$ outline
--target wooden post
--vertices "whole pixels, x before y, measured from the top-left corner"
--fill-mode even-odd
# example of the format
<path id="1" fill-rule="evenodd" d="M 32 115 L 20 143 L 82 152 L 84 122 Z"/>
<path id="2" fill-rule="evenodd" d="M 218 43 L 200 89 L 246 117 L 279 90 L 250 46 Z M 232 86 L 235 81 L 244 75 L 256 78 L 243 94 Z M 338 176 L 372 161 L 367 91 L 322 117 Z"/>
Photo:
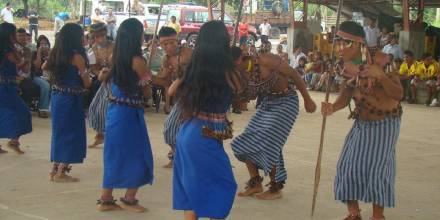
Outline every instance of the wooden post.
<path id="1" fill-rule="evenodd" d="M 225 11 L 225 0 L 220 0 L 221 4 L 221 21 L 224 21 Z"/>
<path id="2" fill-rule="evenodd" d="M 410 23 L 409 18 L 409 0 L 402 0 L 402 10 L 403 16 L 402 14 L 403 20 L 403 29 L 404 31 L 408 31 L 410 30 L 409 23 Z"/>
<path id="3" fill-rule="evenodd" d="M 208 14 L 208 19 L 209 21 L 213 20 L 213 18 L 212 5 L 211 0 L 207 0 Z"/>
<path id="4" fill-rule="evenodd" d="M 148 62 L 148 67 L 152 66 L 151 65 L 152 57 L 155 55 L 152 53 L 152 49 L 155 45 L 156 47 L 155 42 L 156 42 L 155 39 L 157 35 L 158 29 L 160 22 L 160 20 L 163 8 L 164 0 L 161 0 L 161 2 L 159 10 L 158 18 L 156 22 L 155 31 L 152 38 L 152 42 L 149 49 L 150 49 L 149 54 L 150 52 L 149 58 L 147 64 Z"/>
<path id="5" fill-rule="evenodd" d="M 423 0 L 418 0 L 418 21 L 421 25 L 423 23 L 424 17 L 424 11 L 425 1 Z"/>

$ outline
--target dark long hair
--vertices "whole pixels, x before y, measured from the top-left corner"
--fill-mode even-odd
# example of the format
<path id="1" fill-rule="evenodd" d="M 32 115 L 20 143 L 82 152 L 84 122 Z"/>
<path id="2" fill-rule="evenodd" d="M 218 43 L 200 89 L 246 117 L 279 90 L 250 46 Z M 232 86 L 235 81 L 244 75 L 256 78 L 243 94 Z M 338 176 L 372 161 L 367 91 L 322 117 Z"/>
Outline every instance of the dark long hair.
<path id="1" fill-rule="evenodd" d="M 14 51 L 14 42 L 12 42 L 11 38 L 13 38 L 15 36 L 16 32 L 16 28 L 13 24 L 7 23 L 6 22 L 1 24 L 0 25 L 0 62 L 1 62 L 6 54 L 7 53 L 13 51 Z"/>
<path id="2" fill-rule="evenodd" d="M 143 26 L 141 22 L 134 18 L 124 20 L 120 26 L 117 33 L 116 41 L 115 46 L 113 52 L 113 56 L 111 72 L 112 79 L 115 84 L 128 96 L 135 95 L 139 92 L 139 88 L 137 84 L 139 79 L 136 73 L 132 68 L 132 64 L 133 58 L 137 56 L 142 57 L 141 38 L 143 34 Z"/>
<path id="3" fill-rule="evenodd" d="M 51 45 L 49 39 L 44 35 L 40 35 L 37 39 L 36 43 L 37 42 L 36 46 L 38 50 L 39 49 L 41 45 L 41 41 L 44 40 L 48 42 L 48 46 L 50 49 Z"/>
<path id="4" fill-rule="evenodd" d="M 230 51 L 230 37 L 223 22 L 219 21 L 211 21 L 206 23 L 201 27 L 192 56 L 182 83 L 177 94 L 180 96 L 180 103 L 184 112 L 184 117 L 189 117 L 191 114 L 199 112 L 207 107 L 211 103 L 224 103 L 224 99 L 230 94 L 229 86 L 226 79 L 226 75 L 232 73 L 233 69 L 233 63 Z"/>
<path id="5" fill-rule="evenodd" d="M 49 58 L 47 62 L 47 68 L 50 73 L 50 78 L 52 82 L 57 83 L 67 71 L 70 64 L 71 64 L 74 54 L 77 53 L 83 57 L 86 62 L 87 67 L 88 65 L 88 60 L 86 54 L 85 49 L 82 44 L 83 42 L 83 30 L 81 26 L 77 24 L 73 23 L 68 23 L 63 26 L 59 33 L 56 37 L 55 44 L 53 48 L 50 53 Z"/>

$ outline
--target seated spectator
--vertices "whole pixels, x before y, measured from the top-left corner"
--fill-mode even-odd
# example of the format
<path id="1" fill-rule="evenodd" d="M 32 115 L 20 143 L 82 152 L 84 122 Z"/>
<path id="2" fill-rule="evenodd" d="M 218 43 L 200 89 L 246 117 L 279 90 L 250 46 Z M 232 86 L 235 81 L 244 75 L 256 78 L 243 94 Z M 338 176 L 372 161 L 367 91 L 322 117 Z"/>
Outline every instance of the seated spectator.
<path id="1" fill-rule="evenodd" d="M 43 75 L 43 72 L 41 67 L 47 60 L 49 56 L 50 50 L 50 43 L 47 37 L 43 35 L 40 35 L 37 40 L 36 51 L 32 54 L 31 72 L 31 76 L 34 83 L 39 86 L 40 90 L 39 103 L 38 108 L 38 113 L 39 117 L 43 118 L 47 118 L 48 116 L 50 100 L 50 84 Z"/>
<path id="2" fill-rule="evenodd" d="M 31 49 L 32 52 L 35 52 L 36 50 L 36 43 L 35 45 L 32 41 L 32 35 L 30 33 L 26 33 L 26 38 L 27 44 L 26 46 L 30 49 Z"/>
<path id="3" fill-rule="evenodd" d="M 303 79 L 304 81 L 305 79 L 305 69 L 307 61 L 306 57 L 300 57 L 300 59 L 299 59 L 297 67 L 295 69 L 298 73 Z"/>
<path id="4" fill-rule="evenodd" d="M 19 87 L 21 92 L 21 96 L 24 101 L 29 107 L 33 107 L 38 99 L 40 92 L 39 86 L 32 81 L 31 76 L 31 60 L 32 54 L 31 49 L 27 47 L 27 31 L 23 28 L 17 29 L 16 37 L 17 41 L 16 46 L 18 52 L 22 57 L 24 61 L 24 64 L 18 73 L 22 78 L 19 84 Z"/>
<path id="5" fill-rule="evenodd" d="M 396 36 L 394 35 L 390 35 L 389 37 L 389 41 L 390 43 L 385 46 L 382 51 L 383 52 L 386 54 L 391 54 L 395 57 L 393 58 L 398 58 L 403 59 L 403 51 L 401 47 L 398 43 L 398 40 Z"/>
<path id="6" fill-rule="evenodd" d="M 403 62 L 400 66 L 399 70 L 401 83 L 404 90 L 404 98 L 408 101 L 414 100 L 417 98 L 415 97 L 411 97 L 410 86 L 410 82 L 414 75 L 415 68 L 416 62 L 414 59 L 413 51 L 407 50 L 404 53 L 404 57 Z"/>
<path id="7" fill-rule="evenodd" d="M 326 85 L 325 81 L 327 80 L 328 76 L 328 74 L 331 74 L 330 79 L 330 81 L 332 81 L 334 76 L 333 77 L 332 70 L 332 63 L 329 54 L 324 54 L 322 59 L 323 63 L 322 67 L 322 73 L 323 73 L 318 82 L 316 86 L 315 85 L 315 90 L 317 90 L 319 91 L 324 89 L 325 91 L 325 85 Z"/>
<path id="8" fill-rule="evenodd" d="M 296 68 L 298 65 L 299 59 L 302 57 L 306 58 L 306 56 L 302 51 L 302 47 L 298 45 L 297 45 L 293 48 L 293 52 L 292 54 L 289 58 L 289 63 L 292 68 Z"/>
<path id="9" fill-rule="evenodd" d="M 313 53 L 313 57 L 312 60 L 311 65 L 308 66 L 308 69 L 306 66 L 306 72 L 308 75 L 308 79 L 310 80 L 308 84 L 309 84 L 309 89 L 314 90 L 318 89 L 317 88 L 318 83 L 322 75 L 324 66 L 321 55 L 321 53 L 317 51 Z"/>
<path id="10" fill-rule="evenodd" d="M 426 53 L 422 55 L 422 60 L 414 66 L 415 70 L 414 71 L 414 77 L 411 82 L 411 97 L 414 98 L 410 101 L 413 103 L 416 103 L 417 95 L 417 89 L 419 88 L 426 89 L 428 94 L 427 100 L 426 100 L 425 104 L 430 105 L 433 99 L 437 92 L 436 83 L 437 85 L 439 70 L 439 64 L 435 61 L 430 53 Z"/>
<path id="11" fill-rule="evenodd" d="M 342 58 L 339 58 L 336 63 L 335 66 L 333 74 L 334 76 L 333 84 L 335 88 L 335 92 L 339 92 L 341 89 L 342 83 L 344 80 L 344 76 L 343 78 L 342 72 L 344 68 L 343 62 Z"/>

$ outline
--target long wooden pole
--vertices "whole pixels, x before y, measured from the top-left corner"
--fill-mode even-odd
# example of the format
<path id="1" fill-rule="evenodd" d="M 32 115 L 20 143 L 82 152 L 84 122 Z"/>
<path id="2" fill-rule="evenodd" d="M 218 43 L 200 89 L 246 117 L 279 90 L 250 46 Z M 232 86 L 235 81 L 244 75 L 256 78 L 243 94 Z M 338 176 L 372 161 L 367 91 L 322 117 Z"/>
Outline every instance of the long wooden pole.
<path id="1" fill-rule="evenodd" d="M 158 18 L 156 22 L 155 30 L 153 35 L 152 42 L 150 46 L 149 51 L 150 54 L 148 60 L 148 64 L 149 68 L 151 65 L 153 55 L 154 56 L 152 48 L 157 45 L 155 45 L 155 41 L 157 34 L 160 22 L 160 20 L 163 8 L 164 0 L 161 0 L 159 11 Z"/>
<path id="2" fill-rule="evenodd" d="M 208 19 L 209 21 L 213 20 L 212 4 L 211 0 L 207 0 L 208 14 Z"/>
<path id="3" fill-rule="evenodd" d="M 224 21 L 225 13 L 225 0 L 220 0 L 221 4 L 221 21 Z"/>
<path id="4" fill-rule="evenodd" d="M 324 114 L 322 121 L 322 125 L 320 139 L 320 143 L 318 153 L 317 161 L 315 169 L 315 174 L 314 187 L 312 205 L 311 216 L 315 215 L 314 214 L 315 209 L 318 190 L 320 181 L 321 171 L 321 163 L 323 148 L 325 132 L 326 124 L 326 120 L 327 118 Z M 343 0 L 339 0 L 338 4 L 337 15 L 336 26 L 336 30 L 333 37 L 335 39 L 337 30 L 339 30 L 341 12 L 343 4 Z M 329 100 L 330 88 L 330 81 L 331 77 L 329 76 L 332 74 L 328 74 L 326 80 L 327 84 L 326 89 L 325 101 L 327 104 Z M 335 40 L 334 40 L 333 41 L 332 46 L 331 59 L 332 63 L 335 59 Z"/>
<path id="5" fill-rule="evenodd" d="M 239 5 L 237 19 L 235 24 L 234 33 L 233 44 L 231 44 L 235 46 L 237 41 L 238 35 L 238 30 L 242 15 L 243 3 L 244 0 L 240 0 L 240 4 Z"/>

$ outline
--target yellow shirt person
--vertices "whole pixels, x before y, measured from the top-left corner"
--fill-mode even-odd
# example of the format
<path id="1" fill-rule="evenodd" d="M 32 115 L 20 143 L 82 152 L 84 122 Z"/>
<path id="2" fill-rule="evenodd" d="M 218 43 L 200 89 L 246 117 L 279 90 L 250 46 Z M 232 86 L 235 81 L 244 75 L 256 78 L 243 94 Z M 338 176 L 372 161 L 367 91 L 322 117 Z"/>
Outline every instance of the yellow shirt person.
<path id="1" fill-rule="evenodd" d="M 175 16 L 171 16 L 171 20 L 168 24 L 167 26 L 172 28 L 177 32 L 177 36 L 181 31 L 181 27 L 179 23 L 177 21 L 176 23 L 176 18 Z"/>
<path id="2" fill-rule="evenodd" d="M 403 62 L 400 67 L 399 72 L 401 76 L 405 76 L 405 78 L 408 78 L 414 75 L 415 71 L 415 67 L 417 64 L 418 63 L 414 62 L 410 65 L 409 66 L 407 62 Z"/>
<path id="3" fill-rule="evenodd" d="M 426 63 L 423 61 L 419 62 L 417 62 L 417 63 L 411 71 L 414 71 L 414 74 L 418 77 L 423 80 L 429 80 L 438 77 L 439 71 L 439 63 L 433 61 L 429 63 Z"/>

